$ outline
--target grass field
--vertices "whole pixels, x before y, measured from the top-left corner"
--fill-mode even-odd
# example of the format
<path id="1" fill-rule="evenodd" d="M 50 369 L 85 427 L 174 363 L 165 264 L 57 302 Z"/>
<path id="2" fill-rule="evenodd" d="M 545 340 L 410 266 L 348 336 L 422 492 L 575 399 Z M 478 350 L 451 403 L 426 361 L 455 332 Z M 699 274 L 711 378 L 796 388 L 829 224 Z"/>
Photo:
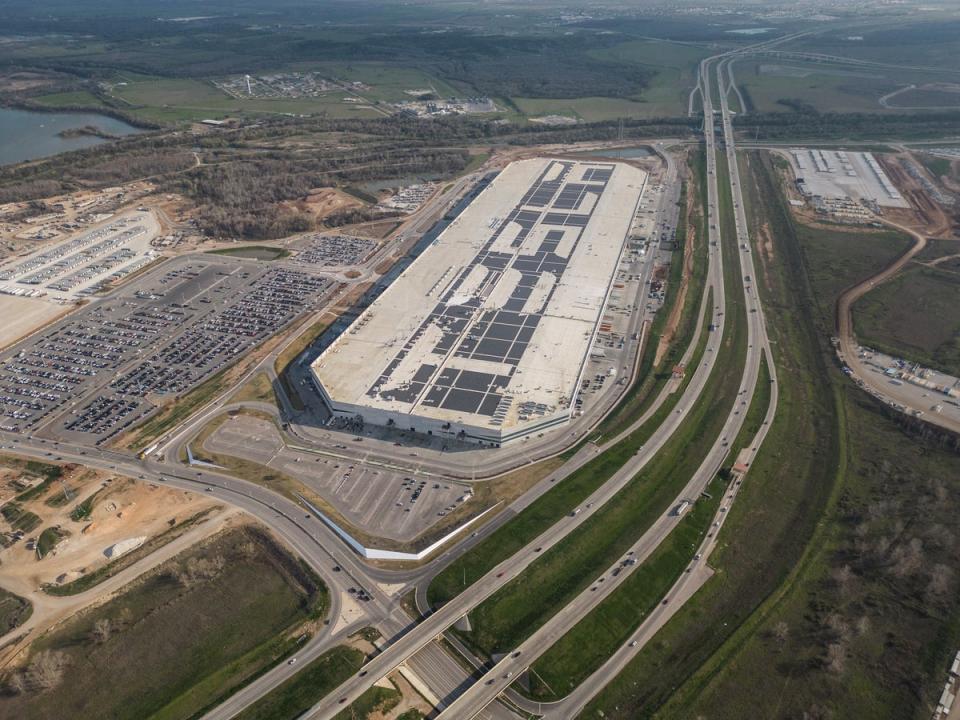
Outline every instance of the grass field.
<path id="1" fill-rule="evenodd" d="M 345 646 L 337 646 L 319 656 L 290 678 L 236 716 L 234 720 L 285 720 L 298 717 L 357 671 L 364 662 L 364 654 L 359 650 Z"/>
<path id="2" fill-rule="evenodd" d="M 258 372 L 234 393 L 229 400 L 231 403 L 240 402 L 263 402 L 273 404 L 277 404 L 277 399 L 270 380 L 266 372 Z"/>
<path id="3" fill-rule="evenodd" d="M 71 92 L 53 93 L 36 97 L 32 99 L 41 105 L 47 106 L 53 108 L 82 106 L 91 108 L 105 105 L 100 98 L 85 90 Z"/>
<path id="4" fill-rule="evenodd" d="M 270 261 L 289 257 L 290 253 L 287 249 L 268 246 L 256 245 L 245 245 L 238 247 L 232 247 L 209 251 L 209 253 L 214 254 L 251 259 Z"/>
<path id="5" fill-rule="evenodd" d="M 920 160 L 927 169 L 937 178 L 950 175 L 952 170 L 952 164 L 950 160 L 944 157 L 940 157 L 924 153 L 915 153 L 914 157 Z"/>
<path id="6" fill-rule="evenodd" d="M 795 230 L 807 261 L 807 267 L 811 283 L 821 291 L 817 298 L 830 314 L 836 298 L 848 287 L 880 271 L 912 244 L 910 238 L 904 234 L 892 231 L 858 231 L 843 227 L 814 227 L 797 223 Z"/>
<path id="7" fill-rule="evenodd" d="M 348 82 L 358 81 L 370 86 L 370 90 L 359 90 L 357 94 L 373 101 L 396 102 L 409 101 L 415 99 L 407 90 L 432 90 L 440 97 L 463 96 L 454 87 L 441 79 L 422 70 L 411 67 L 402 67 L 395 64 L 372 62 L 330 63 L 306 63 L 294 66 L 298 69 L 318 71 L 336 80 Z"/>
<path id="8" fill-rule="evenodd" d="M 393 688 L 374 686 L 367 690 L 349 706 L 334 716 L 334 720 L 366 720 L 372 716 L 381 717 L 399 703 L 401 697 L 399 691 Z"/>
<path id="9" fill-rule="evenodd" d="M 260 530 L 235 528 L 183 553 L 133 583 L 110 601 L 81 613 L 33 642 L 25 670 L 5 673 L 4 684 L 14 692 L 0 694 L 0 716 L 21 718 L 92 717 L 168 720 L 192 717 L 291 651 L 303 622 L 321 616 L 327 605 L 326 590 L 315 577 Z"/>
<path id="10" fill-rule="evenodd" d="M 745 86 L 757 112 L 785 112 L 791 109 L 778 101 L 782 99 L 797 101 L 809 105 L 821 112 L 895 112 L 880 105 L 880 98 L 918 79 L 916 74 L 883 68 L 861 68 L 846 66 L 817 64 L 792 60 L 763 59 L 759 60 L 739 60 L 735 65 L 735 76 L 739 85 Z"/>
<path id="11" fill-rule="evenodd" d="M 960 376 L 960 301 L 960 274 L 951 270 L 913 265 L 887 282 L 872 290 L 857 302 L 853 309 L 854 326 L 858 340 L 863 344 L 913 361 L 917 361 L 956 376 Z"/>
<path id="12" fill-rule="evenodd" d="M 527 637 L 626 551 L 656 518 L 666 511 L 699 465 L 714 439 L 718 436 L 726 416 L 736 399 L 746 351 L 746 328 L 742 290 L 738 291 L 735 241 L 724 244 L 727 293 L 725 334 L 717 350 L 717 360 L 708 382 L 685 422 L 643 469 L 608 503 L 531 565 L 526 572 L 479 605 L 471 614 L 472 631 L 464 636 L 468 642 L 489 655 L 510 650 Z M 721 194 L 721 209 L 725 221 L 732 224 L 732 204 L 728 195 Z M 617 470 L 627 459 L 608 450 L 598 460 L 612 454 Z"/>

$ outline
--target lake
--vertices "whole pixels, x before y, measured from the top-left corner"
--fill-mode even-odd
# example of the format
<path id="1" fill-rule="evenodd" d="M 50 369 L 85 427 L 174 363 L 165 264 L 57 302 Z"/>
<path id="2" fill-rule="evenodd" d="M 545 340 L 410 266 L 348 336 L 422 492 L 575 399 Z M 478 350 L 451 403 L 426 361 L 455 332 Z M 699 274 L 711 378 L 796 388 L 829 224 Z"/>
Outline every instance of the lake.
<path id="1" fill-rule="evenodd" d="M 117 119 L 93 113 L 68 112 L 46 113 L 0 107 L 0 166 L 53 155 L 61 152 L 84 148 L 110 141 L 95 136 L 85 135 L 70 137 L 60 137 L 58 133 L 87 126 L 94 126 L 107 133 L 120 136 L 141 132 L 137 128 Z"/>

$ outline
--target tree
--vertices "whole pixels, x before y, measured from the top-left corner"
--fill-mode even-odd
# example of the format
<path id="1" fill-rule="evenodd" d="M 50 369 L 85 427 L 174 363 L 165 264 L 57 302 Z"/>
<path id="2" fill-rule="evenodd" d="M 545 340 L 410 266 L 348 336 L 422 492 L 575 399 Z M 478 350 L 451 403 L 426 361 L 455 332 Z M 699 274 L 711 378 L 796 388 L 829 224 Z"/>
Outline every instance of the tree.
<path id="1" fill-rule="evenodd" d="M 781 647 L 786 643 L 789 635 L 789 626 L 785 621 L 781 620 L 776 623 L 772 632 L 773 636 Z"/>
<path id="2" fill-rule="evenodd" d="M 95 622 L 91 631 L 91 637 L 96 644 L 103 644 L 107 642 L 111 636 L 112 628 L 111 621 L 107 618 L 101 618 Z"/>
<path id="3" fill-rule="evenodd" d="M 45 650 L 35 656 L 24 672 L 24 679 L 26 687 L 31 690 L 41 691 L 50 689 L 58 685 L 62 679 L 66 664 L 66 656 L 61 652 L 57 651 Z"/>

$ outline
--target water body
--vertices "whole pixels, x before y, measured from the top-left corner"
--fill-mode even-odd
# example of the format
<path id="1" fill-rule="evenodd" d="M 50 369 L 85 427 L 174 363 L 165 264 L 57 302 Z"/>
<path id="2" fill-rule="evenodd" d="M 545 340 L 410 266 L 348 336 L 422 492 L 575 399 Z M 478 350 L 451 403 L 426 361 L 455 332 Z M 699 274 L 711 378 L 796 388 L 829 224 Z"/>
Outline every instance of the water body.
<path id="1" fill-rule="evenodd" d="M 62 152 L 90 147 L 109 141 L 99 137 L 88 135 L 80 135 L 72 137 L 60 137 L 59 132 L 93 125 L 108 134 L 120 136 L 136 133 L 140 130 L 122 121 L 100 114 L 69 112 L 58 113 L 36 112 L 0 107 L 0 166 L 54 155 Z"/>

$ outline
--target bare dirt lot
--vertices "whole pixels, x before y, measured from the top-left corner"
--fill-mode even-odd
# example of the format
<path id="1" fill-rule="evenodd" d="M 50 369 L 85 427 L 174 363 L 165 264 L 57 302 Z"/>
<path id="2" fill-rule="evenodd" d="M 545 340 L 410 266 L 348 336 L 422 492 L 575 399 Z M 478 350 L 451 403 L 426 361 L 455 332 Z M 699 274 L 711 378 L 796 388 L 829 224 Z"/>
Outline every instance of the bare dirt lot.
<path id="1" fill-rule="evenodd" d="M 35 330 L 45 326 L 73 310 L 74 305 L 59 305 L 41 299 L 8 295 L 2 294 L 0 298 L 0 317 L 4 318 L 0 329 L 0 349 L 5 348 Z"/>

